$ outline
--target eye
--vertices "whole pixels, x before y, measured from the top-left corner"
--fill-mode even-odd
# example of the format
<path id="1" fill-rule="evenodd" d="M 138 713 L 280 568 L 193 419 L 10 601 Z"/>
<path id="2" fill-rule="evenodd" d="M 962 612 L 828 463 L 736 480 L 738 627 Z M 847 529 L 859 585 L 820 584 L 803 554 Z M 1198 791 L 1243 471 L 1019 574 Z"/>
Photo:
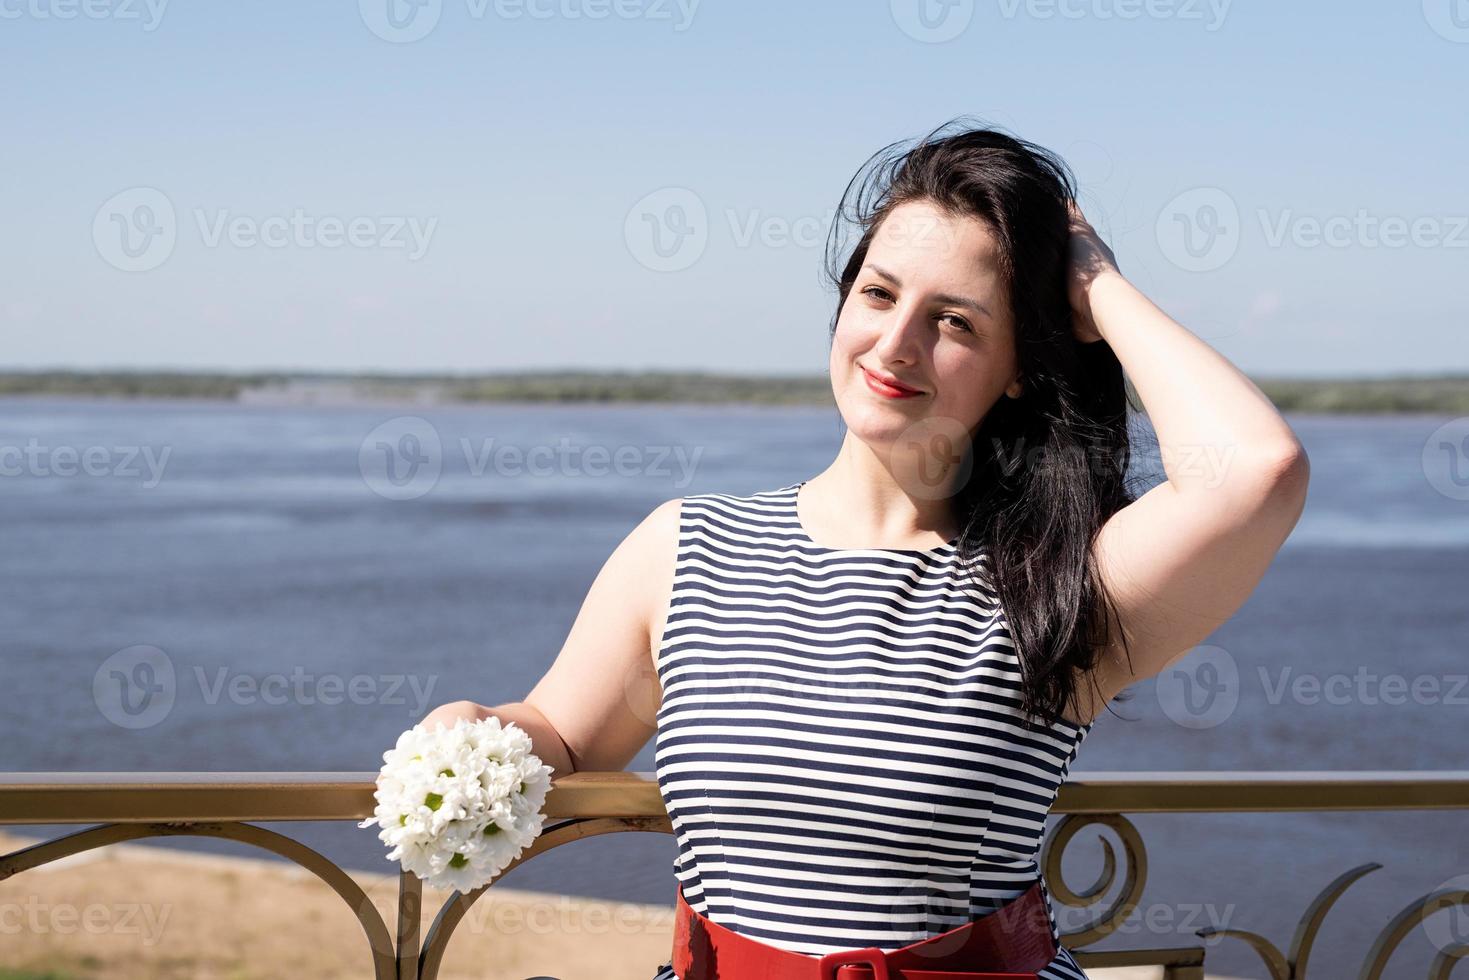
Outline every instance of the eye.
<path id="1" fill-rule="evenodd" d="M 974 333 L 973 327 L 965 320 L 956 314 L 945 314 L 939 319 L 950 321 L 963 331 L 969 333 Z M 865 295 L 871 295 L 886 301 L 892 301 L 891 294 L 882 287 L 874 285 L 865 288 L 861 291 Z"/>

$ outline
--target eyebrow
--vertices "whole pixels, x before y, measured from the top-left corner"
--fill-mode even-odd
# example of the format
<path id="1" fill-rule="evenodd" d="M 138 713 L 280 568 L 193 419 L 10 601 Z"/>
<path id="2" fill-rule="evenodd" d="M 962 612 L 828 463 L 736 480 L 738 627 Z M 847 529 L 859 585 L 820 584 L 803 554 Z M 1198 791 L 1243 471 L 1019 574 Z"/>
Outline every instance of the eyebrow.
<path id="1" fill-rule="evenodd" d="M 964 307 L 993 318 L 993 314 L 986 306 L 970 298 L 949 294 L 937 294 L 932 298 L 936 301 L 944 304 Z M 900 280 L 890 272 L 874 264 L 868 263 L 866 268 L 877 275 L 891 282 L 901 288 L 902 284 Z"/>

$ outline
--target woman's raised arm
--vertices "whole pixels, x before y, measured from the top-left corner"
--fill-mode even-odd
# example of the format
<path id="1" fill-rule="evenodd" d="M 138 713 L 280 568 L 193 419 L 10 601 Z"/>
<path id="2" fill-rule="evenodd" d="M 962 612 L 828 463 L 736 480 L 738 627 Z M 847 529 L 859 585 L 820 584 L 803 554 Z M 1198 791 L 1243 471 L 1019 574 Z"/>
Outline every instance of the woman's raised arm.
<path id="1" fill-rule="evenodd" d="M 1095 678 L 1108 699 L 1135 681 L 1155 676 L 1207 637 L 1238 610 L 1258 584 L 1300 516 L 1307 493 L 1309 464 L 1302 446 L 1267 396 L 1230 362 L 1168 316 L 1122 276 L 1079 213 L 1074 217 L 1072 301 L 1081 340 L 1100 335 L 1114 351 L 1142 402 L 1155 430 L 1167 479 L 1112 516 L 1100 530 L 1094 546 L 1100 574 L 1118 609 L 1109 626 L 1114 640 L 1098 661 Z M 1115 631 L 1125 629 L 1131 656 L 1130 665 Z"/>

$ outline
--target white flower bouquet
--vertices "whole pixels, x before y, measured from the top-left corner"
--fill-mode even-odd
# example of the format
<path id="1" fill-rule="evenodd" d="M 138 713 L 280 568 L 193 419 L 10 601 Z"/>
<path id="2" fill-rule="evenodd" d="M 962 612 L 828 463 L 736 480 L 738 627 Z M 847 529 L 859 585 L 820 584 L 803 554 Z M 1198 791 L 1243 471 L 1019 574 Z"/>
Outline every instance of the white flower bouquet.
<path id="1" fill-rule="evenodd" d="M 541 813 L 554 771 L 531 752 L 532 740 L 520 727 L 492 716 L 473 722 L 458 718 L 451 729 L 438 722 L 432 732 L 417 726 L 402 733 L 394 747 L 383 754 L 384 763 L 376 783 L 374 817 L 361 821 L 358 827 L 380 826 L 379 839 L 390 847 L 387 860 L 396 861 L 431 887 L 468 892 L 490 882 L 540 834 L 545 816 Z"/>

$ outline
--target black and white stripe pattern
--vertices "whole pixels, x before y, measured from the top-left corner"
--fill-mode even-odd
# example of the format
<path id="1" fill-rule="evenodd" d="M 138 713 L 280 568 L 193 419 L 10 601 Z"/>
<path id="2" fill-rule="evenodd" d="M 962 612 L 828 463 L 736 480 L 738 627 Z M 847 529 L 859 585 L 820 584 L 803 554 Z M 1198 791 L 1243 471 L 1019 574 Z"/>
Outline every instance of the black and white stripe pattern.
<path id="1" fill-rule="evenodd" d="M 679 849 L 673 870 L 691 907 L 741 934 L 809 955 L 862 947 L 897 948 L 981 917 L 1040 879 L 1037 860 L 1047 813 L 1090 726 L 1027 724 L 1018 713 L 1019 666 L 1002 610 L 993 592 L 957 584 L 957 551 L 951 544 L 925 551 L 827 549 L 807 538 L 796 515 L 797 484 L 744 497 L 714 493 L 683 498 L 674 589 L 655 667 L 665 692 L 657 718 L 655 766 Z M 1085 980 L 1065 949 L 1040 974 L 1047 980 Z M 979 584 L 989 582 L 987 556 L 979 557 Z M 653 980 L 678 980 L 666 963 Z"/>

